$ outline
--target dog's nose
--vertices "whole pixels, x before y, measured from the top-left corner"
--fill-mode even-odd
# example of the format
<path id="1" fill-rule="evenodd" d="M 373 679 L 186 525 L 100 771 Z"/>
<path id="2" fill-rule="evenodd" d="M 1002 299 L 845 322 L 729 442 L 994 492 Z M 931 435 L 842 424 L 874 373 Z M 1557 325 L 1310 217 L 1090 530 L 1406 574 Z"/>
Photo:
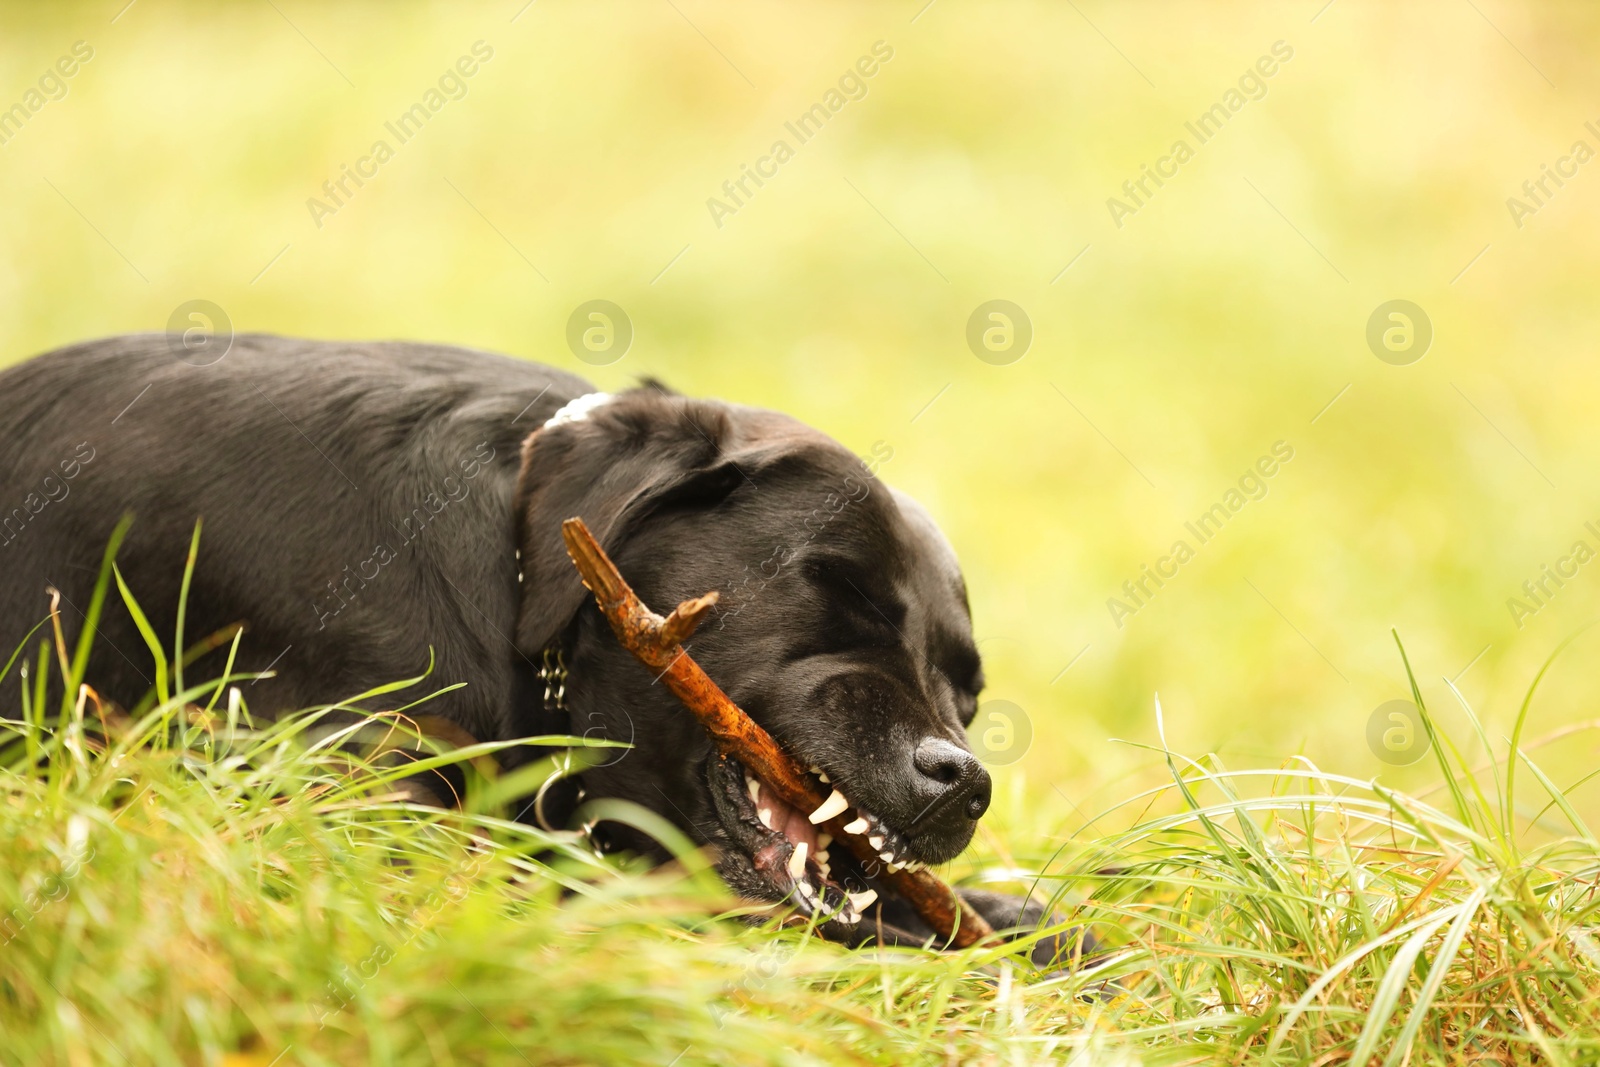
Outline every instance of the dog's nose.
<path id="1" fill-rule="evenodd" d="M 937 737 L 927 737 L 920 742 L 913 753 L 913 763 L 917 771 L 934 784 L 935 802 L 963 812 L 968 819 L 977 821 L 986 811 L 991 801 L 992 783 L 988 772 L 972 754 L 949 740 Z"/>

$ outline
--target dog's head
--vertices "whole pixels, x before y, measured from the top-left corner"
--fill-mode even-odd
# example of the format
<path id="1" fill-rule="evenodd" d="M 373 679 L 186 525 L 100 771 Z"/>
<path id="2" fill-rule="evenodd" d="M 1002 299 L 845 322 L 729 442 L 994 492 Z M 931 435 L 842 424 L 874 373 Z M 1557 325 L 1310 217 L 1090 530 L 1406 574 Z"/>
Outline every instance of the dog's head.
<path id="1" fill-rule="evenodd" d="M 698 842 L 719 846 L 721 874 L 739 891 L 763 899 L 793 898 L 806 910 L 841 890 L 864 890 L 877 865 L 862 866 L 737 764 L 717 756 L 697 721 L 616 640 L 565 555 L 559 522 L 581 515 L 643 600 L 663 614 L 682 600 L 716 589 L 721 602 L 691 640 L 691 652 L 712 678 L 795 758 L 840 792 L 869 823 L 864 833 L 893 865 L 944 862 L 965 848 L 990 800 L 990 780 L 965 741 L 982 680 L 961 574 L 952 550 L 923 509 L 878 481 L 871 466 L 826 436 L 777 413 L 641 389 L 616 397 L 575 419 L 561 419 L 532 435 L 525 444 L 519 515 L 524 586 L 516 644 L 530 659 L 556 640 L 565 647 L 572 733 L 633 743 L 583 775 L 588 795 L 630 799 L 676 822 Z M 649 847 L 624 831 L 622 844 Z"/>

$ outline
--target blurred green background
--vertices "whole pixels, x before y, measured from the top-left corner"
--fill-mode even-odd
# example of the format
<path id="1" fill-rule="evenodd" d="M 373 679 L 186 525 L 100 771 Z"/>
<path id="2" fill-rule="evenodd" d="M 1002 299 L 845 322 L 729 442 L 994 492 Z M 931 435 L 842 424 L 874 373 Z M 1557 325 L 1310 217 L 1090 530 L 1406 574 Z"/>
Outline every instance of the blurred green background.
<path id="1" fill-rule="evenodd" d="M 428 339 L 496 349 L 581 372 L 606 389 L 654 374 L 680 390 L 787 410 L 865 454 L 879 440 L 895 450 L 880 474 L 928 504 L 963 556 L 993 697 L 1025 709 L 1033 742 L 1005 777 L 1009 794 L 1065 821 L 1127 795 L 1158 761 L 1111 738 L 1154 743 L 1153 694 L 1160 692 L 1173 747 L 1267 767 L 1301 754 L 1328 770 L 1426 788 L 1432 763 L 1392 768 L 1368 749 L 1368 716 L 1408 690 L 1390 629 L 1399 629 L 1432 709 L 1466 743 L 1448 676 L 1501 737 L 1540 662 L 1600 609 L 1600 562 L 1587 564 L 1519 628 L 1506 602 L 1600 523 L 1596 314 L 1600 162 L 1586 162 L 1517 226 L 1506 201 L 1583 141 L 1600 150 L 1600 7 L 1479 0 L 1246 4 L 960 3 L 718 5 L 696 0 L 606 4 L 169 3 L 113 1 L 0 7 L 0 108 L 15 105 L 81 40 L 94 54 L 0 146 L 0 365 L 98 334 L 161 329 L 182 301 L 214 300 L 240 329 L 329 337 Z M 1168 548 L 1278 440 L 1295 455 L 1142 609 L 1116 626 L 1106 603 Z M 1535 704 L 1529 737 L 1590 720 L 1600 679 L 1589 637 L 1554 671 Z M 590 368 L 565 346 L 567 316 L 591 298 L 619 303 L 637 333 L 623 360 Z M 1364 338 L 1373 310 L 1393 298 L 1419 304 L 1435 331 L 1424 359 L 1401 367 L 1378 360 Z M 1023 307 L 1035 333 L 1022 359 L 991 366 L 967 347 L 968 316 L 991 298 Z M 806 144 L 786 129 L 880 41 L 893 54 Z M 387 128 L 481 40 L 493 53 L 404 145 Z M 1205 145 L 1184 126 L 1221 100 L 1277 41 L 1293 52 Z M 319 227 L 306 203 L 382 138 L 395 154 Z M 719 227 L 706 203 L 782 138 L 795 153 Z M 1182 138 L 1195 153 L 1119 227 L 1106 203 Z M 1543 753 L 1563 785 L 1593 768 L 1595 738 L 1578 731 Z M 1600 785 L 1579 791 L 1581 809 L 1600 809 Z"/>

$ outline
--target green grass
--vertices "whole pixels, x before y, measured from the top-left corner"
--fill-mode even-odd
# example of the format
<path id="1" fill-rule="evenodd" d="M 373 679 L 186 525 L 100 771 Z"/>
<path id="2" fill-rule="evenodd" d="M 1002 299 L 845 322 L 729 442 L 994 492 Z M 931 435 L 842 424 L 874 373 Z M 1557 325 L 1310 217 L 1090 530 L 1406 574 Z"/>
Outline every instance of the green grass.
<path id="1" fill-rule="evenodd" d="M 508 819 L 513 803 L 547 768 L 497 775 L 488 744 L 451 751 L 416 732 L 418 678 L 363 696 L 394 696 L 396 711 L 342 722 L 337 704 L 263 724 L 249 716 L 247 675 L 196 681 L 166 661 L 150 708 L 132 715 L 100 704 L 92 689 L 91 629 L 70 648 L 53 617 L 0 673 L 8 715 L 0 748 L 0 904 L 0 1061 L 19 1064 L 950 1063 L 1344 1063 L 1586 1062 L 1600 1055 L 1595 889 L 1600 843 L 1519 742 L 1536 681 L 1498 761 L 1480 730 L 1470 756 L 1426 718 L 1441 783 L 1430 799 L 1321 771 L 1306 760 L 1243 772 L 1157 747 L 1171 778 L 1075 829 L 1019 826 L 1026 813 L 1005 810 L 1013 847 L 952 864 L 953 880 L 1030 886 L 1106 943 L 1103 957 L 1077 973 L 1035 971 L 1013 945 L 949 953 L 845 950 L 752 910 L 729 898 L 697 855 L 646 813 L 614 807 L 609 814 L 657 829 L 681 857 L 661 871 L 592 856 L 577 836 L 543 833 Z M 401 742 L 463 766 L 470 784 L 458 811 L 410 807 L 394 788 L 404 769 L 383 755 Z M 91 617 L 114 583 L 111 546 Z M 46 678 L 66 681 L 60 706 L 46 705 Z"/>

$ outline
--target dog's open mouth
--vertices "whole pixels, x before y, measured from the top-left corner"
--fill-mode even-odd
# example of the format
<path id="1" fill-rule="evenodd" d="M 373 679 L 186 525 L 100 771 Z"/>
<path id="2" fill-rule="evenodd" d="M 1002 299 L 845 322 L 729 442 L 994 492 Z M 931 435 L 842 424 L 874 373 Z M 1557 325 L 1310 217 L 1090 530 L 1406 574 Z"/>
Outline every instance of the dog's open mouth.
<path id="1" fill-rule="evenodd" d="M 813 812 L 803 812 L 791 806 L 735 759 L 712 756 L 708 761 L 707 776 L 716 809 L 732 847 L 746 855 L 769 900 L 787 900 L 808 917 L 855 926 L 879 897 L 873 881 L 885 870 L 920 869 L 925 865 L 912 858 L 910 846 L 902 835 L 877 816 L 854 804 L 817 766 L 810 772 L 829 798 Z M 877 860 L 864 865 L 847 847 L 838 846 L 820 824 L 852 811 L 855 817 L 845 824 L 844 831 L 862 836 L 877 855 Z"/>

